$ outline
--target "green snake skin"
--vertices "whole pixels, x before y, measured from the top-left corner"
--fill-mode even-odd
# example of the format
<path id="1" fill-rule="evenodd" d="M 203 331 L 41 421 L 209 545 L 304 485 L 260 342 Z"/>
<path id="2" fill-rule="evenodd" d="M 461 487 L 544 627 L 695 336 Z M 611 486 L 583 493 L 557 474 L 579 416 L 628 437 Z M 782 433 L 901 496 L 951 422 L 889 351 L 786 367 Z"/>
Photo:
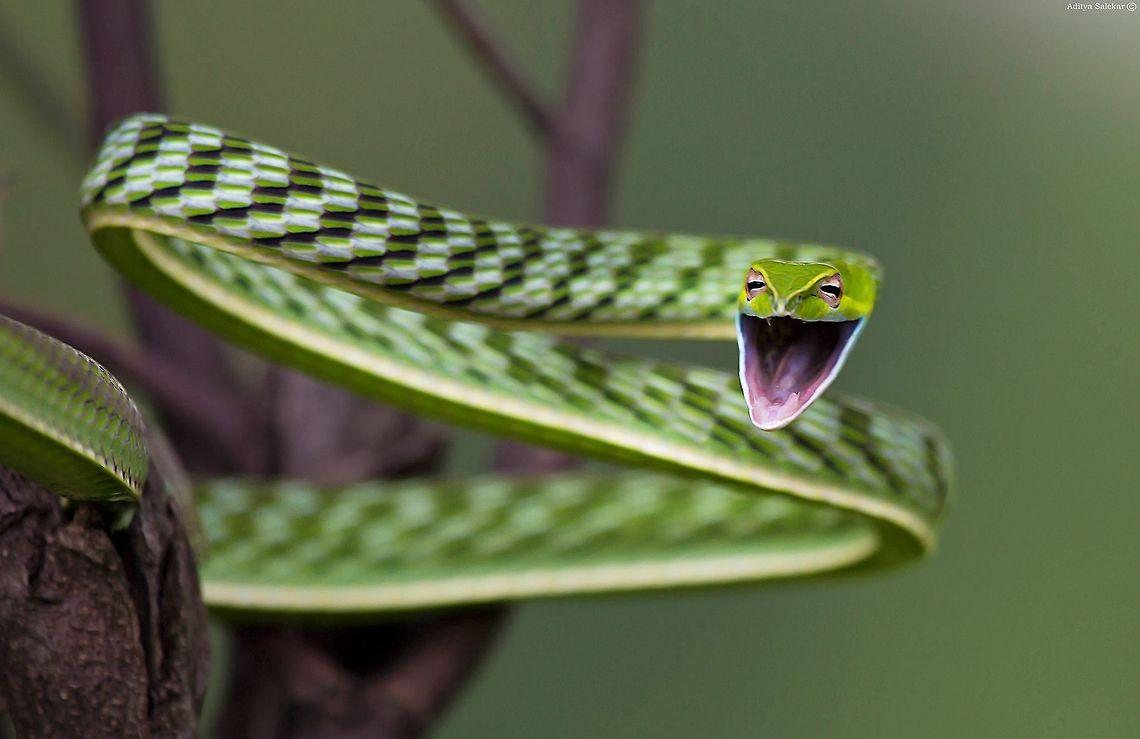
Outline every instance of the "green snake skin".
<path id="1" fill-rule="evenodd" d="M 467 320 L 477 318 L 502 327 L 570 333 L 677 336 L 679 331 L 694 338 L 730 338 L 742 268 L 759 255 L 801 260 L 823 260 L 838 255 L 875 267 L 872 258 L 824 246 L 617 231 L 590 231 L 523 226 L 478 218 L 413 200 L 408 196 L 361 182 L 344 173 L 299 159 L 272 147 L 227 135 L 211 127 L 138 116 L 112 131 L 84 185 L 84 204 L 105 213 L 112 206 L 129 207 L 126 212 L 162 221 L 170 235 L 186 234 L 223 250 L 239 249 L 243 256 L 305 270 L 306 277 L 361 293 L 382 302 Z"/>
<path id="2" fill-rule="evenodd" d="M 834 248 L 765 241 L 531 227 L 484 220 L 429 205 L 210 127 L 146 114 L 126 120 L 110 133 L 83 186 L 84 220 L 98 249 L 121 273 L 180 312 L 263 355 L 374 398 L 434 417 L 649 471 L 599 473 L 526 481 L 480 478 L 461 482 L 368 484 L 326 491 L 295 483 L 221 481 L 202 485 L 197 505 L 209 547 L 203 565 L 204 594 L 211 606 L 236 612 L 357 613 L 513 598 L 748 581 L 882 567 L 916 558 L 931 548 L 950 487 L 950 451 L 935 428 L 911 414 L 830 393 L 783 430 L 765 433 L 751 426 L 736 374 L 610 354 L 558 341 L 553 333 L 729 339 L 743 269 L 758 257 L 859 260 L 873 270 L 872 259 Z"/>
<path id="3" fill-rule="evenodd" d="M 404 608 L 565 593 L 602 592 L 749 579 L 761 571 L 770 576 L 802 575 L 840 559 L 864 557 L 876 547 L 873 532 L 839 511 L 799 505 L 783 497 L 744 495 L 721 485 L 643 473 L 565 475 L 537 480 L 508 480 L 494 476 L 450 483 L 406 482 L 366 483 L 340 489 L 317 489 L 301 483 L 260 484 L 218 480 L 200 490 L 199 503 L 209 553 L 202 570 L 208 599 L 232 609 L 260 608 L 267 612 L 370 611 L 377 607 Z"/>
<path id="4" fill-rule="evenodd" d="M 96 362 L 66 345 L 16 321 L 0 316 L 0 447 L 7 465 L 70 498 L 118 501 L 135 500 L 140 494 L 147 474 L 148 458 L 141 416 L 121 385 Z"/>

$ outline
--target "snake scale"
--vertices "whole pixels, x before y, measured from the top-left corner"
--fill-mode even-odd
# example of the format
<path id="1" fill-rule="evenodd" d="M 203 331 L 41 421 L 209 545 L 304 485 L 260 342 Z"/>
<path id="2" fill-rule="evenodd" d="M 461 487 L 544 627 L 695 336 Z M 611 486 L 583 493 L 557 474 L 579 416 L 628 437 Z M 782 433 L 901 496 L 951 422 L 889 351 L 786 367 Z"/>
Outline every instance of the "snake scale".
<path id="1" fill-rule="evenodd" d="M 950 450 L 935 427 L 907 412 L 823 391 L 837 373 L 872 307 L 880 275 L 873 259 L 833 247 L 760 240 L 516 225 L 437 207 L 214 127 L 147 114 L 125 119 L 109 133 L 82 186 L 82 218 L 98 251 L 124 276 L 163 302 L 238 345 L 356 392 L 427 416 L 588 456 L 615 466 L 542 478 L 479 476 L 455 480 L 371 482 L 326 490 L 301 481 L 206 480 L 196 484 L 196 505 L 205 541 L 201 570 L 205 600 L 219 610 L 315 618 L 531 597 L 733 583 L 866 570 L 911 561 L 931 549 L 951 485 Z M 121 387 L 92 361 L 29 328 L 0 322 L 0 461 L 38 477 L 67 497 L 127 502 L 141 493 L 147 458 L 142 420 Z M 734 373 L 613 354 L 561 336 L 739 340 L 742 361 Z"/>

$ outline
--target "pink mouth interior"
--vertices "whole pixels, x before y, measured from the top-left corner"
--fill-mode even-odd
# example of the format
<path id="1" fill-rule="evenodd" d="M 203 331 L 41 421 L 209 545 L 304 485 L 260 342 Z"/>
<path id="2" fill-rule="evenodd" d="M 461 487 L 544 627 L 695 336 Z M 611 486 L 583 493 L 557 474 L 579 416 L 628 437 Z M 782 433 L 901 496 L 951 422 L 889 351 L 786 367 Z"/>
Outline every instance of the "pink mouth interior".
<path id="1" fill-rule="evenodd" d="M 833 380 L 842 364 L 862 321 L 804 321 L 789 317 L 759 318 L 741 314 L 738 318 L 738 340 L 740 351 L 740 376 L 752 423 L 762 430 L 777 430 L 794 420 Z"/>

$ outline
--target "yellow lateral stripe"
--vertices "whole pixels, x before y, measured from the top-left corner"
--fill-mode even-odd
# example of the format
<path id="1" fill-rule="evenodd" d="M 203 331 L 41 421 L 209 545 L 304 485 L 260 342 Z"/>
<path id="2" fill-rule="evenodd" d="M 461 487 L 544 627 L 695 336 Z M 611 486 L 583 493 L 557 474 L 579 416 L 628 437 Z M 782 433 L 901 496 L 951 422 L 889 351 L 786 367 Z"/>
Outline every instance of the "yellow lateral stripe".
<path id="1" fill-rule="evenodd" d="M 773 579 L 838 570 L 868 558 L 878 548 L 878 538 L 871 529 L 852 541 L 806 552 L 783 552 L 604 565 L 522 571 L 514 573 L 460 577 L 392 585 L 351 587 L 309 587 L 253 585 L 213 580 L 203 582 L 203 597 L 213 607 L 313 612 L 348 612 L 378 609 L 405 609 L 578 593 L 591 593 L 728 583 L 759 579 Z"/>
<path id="2" fill-rule="evenodd" d="M 684 339 L 736 341 L 735 327 L 732 320 L 691 322 L 614 323 L 507 319 L 458 310 L 405 295 L 398 291 L 370 285 L 342 274 L 282 256 L 273 249 L 250 246 L 235 246 L 223 237 L 199 232 L 184 224 L 122 211 L 94 210 L 84 214 L 86 228 L 91 232 L 104 228 L 125 228 L 133 231 L 164 235 L 203 245 L 253 261 L 293 273 L 315 282 L 355 294 L 382 304 L 446 319 L 479 323 L 496 329 L 522 331 L 538 331 L 565 336 L 654 339 Z"/>

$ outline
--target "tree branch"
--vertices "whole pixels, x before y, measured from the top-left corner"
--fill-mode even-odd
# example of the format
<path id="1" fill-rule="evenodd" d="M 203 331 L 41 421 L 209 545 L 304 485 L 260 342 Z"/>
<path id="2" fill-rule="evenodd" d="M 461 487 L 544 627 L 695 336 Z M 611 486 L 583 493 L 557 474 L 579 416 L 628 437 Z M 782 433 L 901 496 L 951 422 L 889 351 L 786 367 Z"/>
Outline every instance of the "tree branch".
<path id="1" fill-rule="evenodd" d="M 237 652 L 234 669 L 234 692 L 241 688 L 242 701 L 229 703 L 219 734 L 254 739 L 265 737 L 344 739 L 363 737 L 419 737 L 429 731 L 490 646 L 503 623 L 505 608 L 492 606 L 369 626 L 300 630 L 263 626 L 240 626 L 236 631 L 242 648 Z"/>
<path id="2" fill-rule="evenodd" d="M 69 514 L 55 494 L 29 480 L 0 467 L 0 640 L 0 690 L 19 736 L 82 736 L 93 737 L 193 736 L 206 687 L 208 651 L 205 611 L 200 600 L 191 547 L 182 529 L 178 511 L 153 467 L 139 508 L 127 530 L 109 536 L 102 512 L 92 504 L 76 504 Z"/>
<path id="3" fill-rule="evenodd" d="M 504 48 L 495 41 L 485 21 L 462 0 L 435 0 L 434 5 L 489 75 L 492 81 L 509 100 L 516 104 L 530 126 L 540 135 L 547 136 L 552 126 L 552 115 L 547 106 L 525 78 L 514 61 L 509 58 Z"/>
<path id="4" fill-rule="evenodd" d="M 559 225 L 591 227 L 600 225 L 607 220 L 610 178 L 616 162 L 615 152 L 624 132 L 637 46 L 640 17 L 640 0 L 580 0 L 571 71 L 563 108 L 547 142 L 547 183 L 545 216 L 548 222 Z"/>
<path id="5" fill-rule="evenodd" d="M 91 146 L 97 146 L 104 132 L 110 125 L 126 115 L 147 111 L 159 111 L 164 107 L 157 83 L 158 74 L 151 33 L 150 5 L 144 0 L 78 0 L 89 91 L 89 131 Z M 169 310 L 137 289 L 124 285 L 132 318 L 143 345 L 184 367 L 187 371 L 219 387 L 236 385 L 221 344 L 205 330 Z M 194 424 L 176 414 L 165 416 L 168 434 L 189 468 L 198 471 L 219 472 L 226 469 L 225 460 L 216 458 L 222 450 L 215 440 L 199 435 Z"/>
<path id="6" fill-rule="evenodd" d="M 371 687 L 371 692 L 398 705 L 418 731 L 425 732 L 434 724 L 485 655 L 505 623 L 508 610 L 506 606 L 489 606 L 450 613 L 427 622 L 413 638 L 389 671 Z"/>
<path id="7" fill-rule="evenodd" d="M 153 49 L 150 4 L 144 0 L 78 0 L 80 11 L 80 25 L 84 45 L 89 95 L 88 100 L 89 142 L 92 147 L 98 146 L 107 127 L 118 119 L 135 112 L 155 112 L 164 108 L 157 82 L 158 68 Z"/>
<path id="8" fill-rule="evenodd" d="M 83 726 L 96 738 L 146 734 L 146 674 L 141 638 L 121 564 L 104 531 L 91 517 L 93 509 L 69 523 L 55 495 L 33 482 L 0 467 L 0 634 L 0 686 L 19 736 L 62 736 Z"/>

